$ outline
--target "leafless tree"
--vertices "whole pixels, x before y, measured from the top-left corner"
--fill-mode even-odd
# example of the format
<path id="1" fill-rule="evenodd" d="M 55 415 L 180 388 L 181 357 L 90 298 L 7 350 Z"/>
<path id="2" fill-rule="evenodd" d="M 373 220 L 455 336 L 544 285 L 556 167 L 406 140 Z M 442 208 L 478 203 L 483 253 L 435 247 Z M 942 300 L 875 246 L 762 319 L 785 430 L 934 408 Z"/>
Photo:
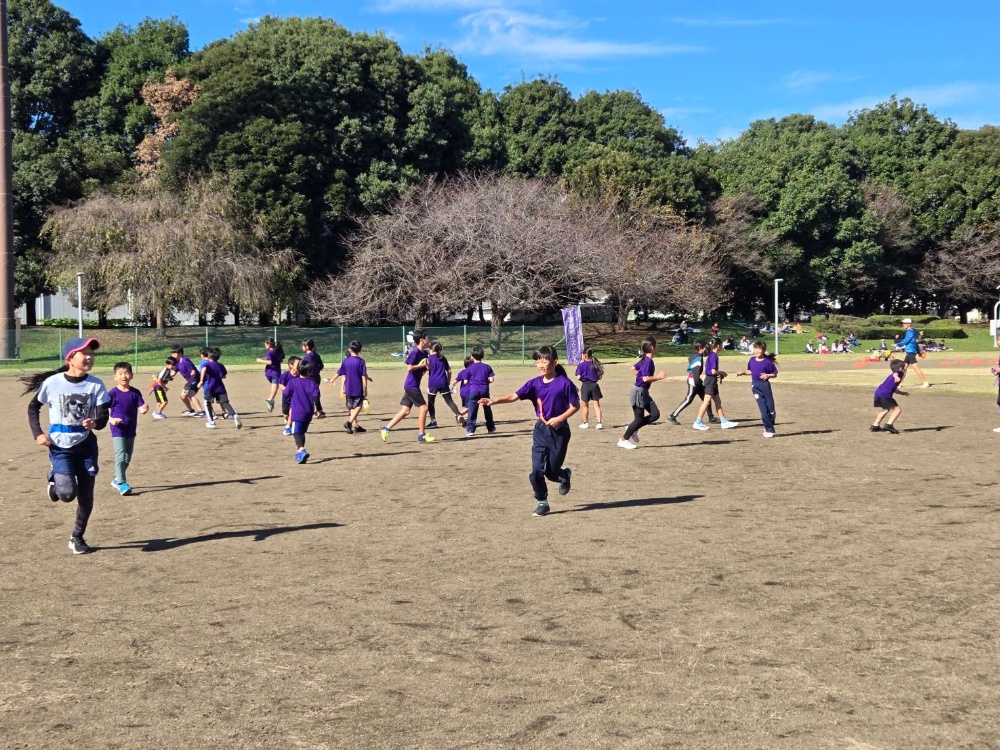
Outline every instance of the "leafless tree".
<path id="1" fill-rule="evenodd" d="M 920 273 L 920 286 L 943 301 L 956 304 L 964 311 L 987 303 L 995 298 L 997 287 L 1000 283 L 1000 222 L 992 222 L 969 228 L 951 241 L 928 253 Z"/>
<path id="2" fill-rule="evenodd" d="M 267 249 L 261 225 L 238 212 L 231 194 L 222 180 L 191 181 L 175 192 L 147 182 L 126 195 L 100 194 L 77 204 L 53 209 L 43 230 L 52 244 L 51 272 L 56 280 L 67 283 L 78 272 L 84 272 L 89 289 L 100 291 L 95 303 L 107 307 L 124 303 L 130 294 L 137 308 L 156 313 L 157 327 L 163 332 L 169 308 L 206 310 L 233 302 L 252 309 L 271 312 L 282 281 L 294 275 L 300 264 L 294 251 Z"/>

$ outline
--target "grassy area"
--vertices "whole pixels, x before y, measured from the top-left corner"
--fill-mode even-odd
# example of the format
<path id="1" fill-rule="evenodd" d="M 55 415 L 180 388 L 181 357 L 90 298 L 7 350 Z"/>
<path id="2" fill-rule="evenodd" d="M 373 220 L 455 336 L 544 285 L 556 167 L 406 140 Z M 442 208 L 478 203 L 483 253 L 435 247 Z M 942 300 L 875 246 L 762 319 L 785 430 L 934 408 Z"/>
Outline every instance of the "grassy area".
<path id="1" fill-rule="evenodd" d="M 352 328 L 250 327 L 201 327 L 181 326 L 167 329 L 165 337 L 148 328 L 86 329 L 84 335 L 97 337 L 102 344 L 97 363 L 98 369 L 109 369 L 115 361 L 126 360 L 138 368 L 151 369 L 159 367 L 173 346 L 181 346 L 196 359 L 199 350 L 206 345 L 222 348 L 224 363 L 238 369 L 256 367 L 256 358 L 262 356 L 264 337 L 277 335 L 289 354 L 299 354 L 301 341 L 312 337 L 325 361 L 331 364 L 339 362 L 348 343 L 356 338 L 364 344 L 363 355 L 371 364 L 389 366 L 400 363 L 407 327 Z M 542 344 L 558 345 L 560 352 L 564 351 L 562 326 L 505 326 L 500 342 L 492 342 L 489 327 L 450 326 L 427 329 L 432 340 L 440 341 L 447 356 L 456 364 L 477 344 L 485 348 L 487 360 L 503 362 L 529 362 L 534 348 Z M 587 323 L 584 327 L 584 345 L 594 348 L 598 357 L 609 362 L 630 360 L 635 357 L 641 340 L 649 334 L 658 338 L 658 357 L 687 357 L 692 346 L 671 344 L 672 329 L 646 323 L 633 323 L 627 331 L 614 331 L 609 323 Z M 33 327 L 22 331 L 20 362 L 0 365 L 0 373 L 53 368 L 59 366 L 62 343 L 77 334 L 73 328 Z M 992 353 L 993 345 L 987 325 L 963 326 L 968 337 L 948 340 L 948 346 L 958 353 Z M 817 331 L 813 326 L 805 326 L 802 334 L 780 335 L 780 353 L 786 355 L 804 352 L 806 342 L 813 339 Z M 728 324 L 721 327 L 721 335 L 739 340 L 749 329 Z M 853 352 L 857 356 L 879 345 L 878 340 L 864 340 Z M 703 332 L 692 334 L 692 340 L 708 337 L 707 327 Z M 761 337 L 773 348 L 774 336 L 770 334 Z M 724 352 L 724 356 L 743 357 L 744 353 Z"/>

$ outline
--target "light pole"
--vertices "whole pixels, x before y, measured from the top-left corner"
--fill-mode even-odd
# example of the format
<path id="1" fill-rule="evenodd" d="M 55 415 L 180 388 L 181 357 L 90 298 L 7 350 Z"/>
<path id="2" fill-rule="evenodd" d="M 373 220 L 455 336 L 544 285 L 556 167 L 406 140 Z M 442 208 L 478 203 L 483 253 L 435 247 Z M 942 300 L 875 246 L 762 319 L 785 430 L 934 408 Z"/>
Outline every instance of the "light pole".
<path id="1" fill-rule="evenodd" d="M 13 132 L 10 105 L 10 73 L 9 69 L 7 0 L 0 0 L 0 360 L 9 360 L 15 358 L 16 342 L 14 266 L 12 155 Z"/>
<path id="2" fill-rule="evenodd" d="M 774 335 L 775 336 L 774 351 L 776 355 L 779 353 L 779 284 L 784 280 L 780 278 L 776 278 L 774 281 L 774 318 L 775 322 Z"/>
<path id="3" fill-rule="evenodd" d="M 83 338 L 83 329 L 82 282 L 84 274 L 81 272 L 76 274 L 77 283 L 78 305 L 78 337 Z"/>

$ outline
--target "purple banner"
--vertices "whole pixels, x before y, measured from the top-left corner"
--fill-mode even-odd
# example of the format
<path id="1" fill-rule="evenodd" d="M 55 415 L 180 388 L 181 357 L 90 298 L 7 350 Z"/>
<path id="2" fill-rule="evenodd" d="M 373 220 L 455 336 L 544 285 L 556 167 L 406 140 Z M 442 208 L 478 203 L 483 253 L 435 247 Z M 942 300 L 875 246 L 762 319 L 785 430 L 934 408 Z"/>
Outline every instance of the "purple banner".
<path id="1" fill-rule="evenodd" d="M 567 355 L 567 364 L 576 365 L 581 362 L 584 347 L 581 312 L 579 306 L 562 308 L 562 313 Z"/>

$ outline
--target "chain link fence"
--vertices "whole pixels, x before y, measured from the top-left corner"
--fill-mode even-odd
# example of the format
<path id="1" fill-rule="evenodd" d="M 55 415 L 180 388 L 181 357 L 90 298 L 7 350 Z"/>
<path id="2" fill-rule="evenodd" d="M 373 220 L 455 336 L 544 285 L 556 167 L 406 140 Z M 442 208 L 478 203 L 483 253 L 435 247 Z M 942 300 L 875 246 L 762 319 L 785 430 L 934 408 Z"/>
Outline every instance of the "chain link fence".
<path id="1" fill-rule="evenodd" d="M 340 362 L 352 340 L 363 343 L 362 356 L 370 363 L 403 362 L 410 327 L 338 327 L 318 328 L 289 326 L 259 327 L 211 326 L 207 327 L 181 326 L 166 329 L 165 336 L 148 327 L 84 328 L 84 336 L 97 338 L 101 344 L 97 359 L 97 367 L 110 368 L 116 361 L 127 361 L 135 367 L 160 367 L 173 347 L 183 347 L 186 354 L 194 359 L 202 347 L 219 347 L 226 365 L 253 365 L 264 353 L 264 339 L 271 335 L 281 343 L 287 356 L 300 353 L 302 341 L 312 338 L 320 355 L 329 363 Z M 565 352 L 562 326 L 524 326 L 512 325 L 503 327 L 498 338 L 493 337 L 490 326 L 425 327 L 430 342 L 439 341 L 446 355 L 453 361 L 464 359 L 475 345 L 481 345 L 485 351 L 487 361 L 530 362 L 535 347 L 545 344 L 556 346 L 561 353 Z M 18 357 L 19 366 L 30 369 L 53 369 L 61 365 L 61 350 L 64 342 L 77 336 L 77 328 L 40 326 L 21 329 Z"/>

